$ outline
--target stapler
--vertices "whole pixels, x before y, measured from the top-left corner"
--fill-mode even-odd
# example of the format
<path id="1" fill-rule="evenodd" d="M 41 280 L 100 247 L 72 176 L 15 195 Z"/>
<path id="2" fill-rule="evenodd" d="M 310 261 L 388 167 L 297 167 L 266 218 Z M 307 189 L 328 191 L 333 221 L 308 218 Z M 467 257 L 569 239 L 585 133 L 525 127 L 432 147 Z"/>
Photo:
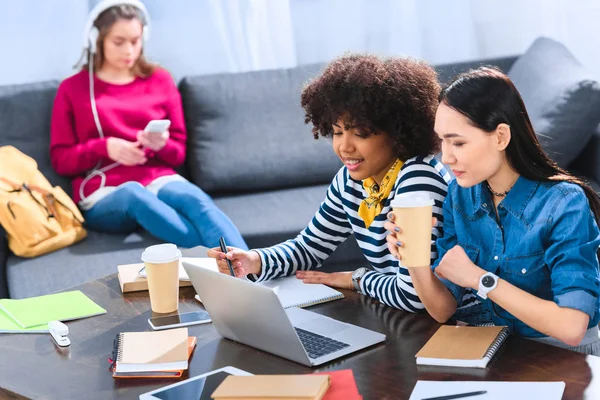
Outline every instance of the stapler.
<path id="1" fill-rule="evenodd" d="M 69 332 L 68 327 L 63 323 L 59 321 L 52 321 L 48 323 L 49 332 L 54 340 L 58 346 L 63 347 L 70 346 L 71 342 L 67 336 Z"/>

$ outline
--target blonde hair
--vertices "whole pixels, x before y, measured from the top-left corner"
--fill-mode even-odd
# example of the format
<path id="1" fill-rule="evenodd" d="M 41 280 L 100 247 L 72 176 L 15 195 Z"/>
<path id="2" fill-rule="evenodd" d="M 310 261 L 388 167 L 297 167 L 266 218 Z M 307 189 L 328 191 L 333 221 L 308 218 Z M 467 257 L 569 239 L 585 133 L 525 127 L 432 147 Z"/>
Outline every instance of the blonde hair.
<path id="1" fill-rule="evenodd" d="M 140 23 L 145 24 L 144 16 L 142 12 L 135 7 L 130 5 L 117 5 L 102 12 L 94 22 L 94 26 L 98 29 L 99 33 L 96 44 L 97 52 L 94 54 L 93 65 L 94 70 L 99 71 L 105 61 L 103 43 L 111 28 L 117 21 L 122 19 L 127 20 L 138 19 Z M 149 62 L 144 55 L 142 50 L 132 69 L 133 73 L 139 77 L 145 78 L 151 75 L 158 66 L 156 63 Z M 84 64 L 81 69 L 89 70 L 89 64 Z"/>

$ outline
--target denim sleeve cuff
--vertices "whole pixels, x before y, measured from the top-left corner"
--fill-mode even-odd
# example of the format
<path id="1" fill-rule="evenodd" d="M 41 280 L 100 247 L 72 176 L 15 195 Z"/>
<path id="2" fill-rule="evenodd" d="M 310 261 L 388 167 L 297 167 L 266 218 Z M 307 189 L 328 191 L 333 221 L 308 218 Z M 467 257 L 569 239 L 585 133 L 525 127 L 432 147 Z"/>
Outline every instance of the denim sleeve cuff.
<path id="1" fill-rule="evenodd" d="M 266 277 L 268 272 L 267 261 L 266 255 L 264 251 L 260 249 L 252 249 L 251 251 L 257 252 L 260 257 L 261 263 L 261 271 L 260 275 L 254 274 L 248 274 L 247 276 L 250 281 L 256 282 L 260 282 L 264 281 Z"/>
<path id="2" fill-rule="evenodd" d="M 441 257 L 437 257 L 437 254 L 440 254 L 436 252 L 436 259 L 431 262 L 431 270 L 435 272 L 435 269 L 439 266 L 440 258 Z"/>
<path id="3" fill-rule="evenodd" d="M 575 309 L 586 313 L 592 320 L 599 308 L 598 302 L 598 298 L 583 290 L 574 290 L 555 296 L 554 297 L 554 301 L 561 307 Z"/>

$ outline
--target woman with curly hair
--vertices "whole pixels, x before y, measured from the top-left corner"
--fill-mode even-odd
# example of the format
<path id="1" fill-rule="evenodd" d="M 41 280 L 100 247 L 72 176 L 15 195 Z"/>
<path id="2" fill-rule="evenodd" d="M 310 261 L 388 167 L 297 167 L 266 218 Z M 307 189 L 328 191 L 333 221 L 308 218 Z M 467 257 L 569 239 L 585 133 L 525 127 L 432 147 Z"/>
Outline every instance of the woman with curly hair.
<path id="1" fill-rule="evenodd" d="M 400 193 L 425 193 L 435 200 L 434 215 L 441 221 L 442 207 L 450 177 L 442 164 L 433 157 L 439 143 L 433 131 L 434 120 L 440 88 L 435 70 L 423 62 L 402 58 L 381 59 L 371 55 L 347 55 L 329 64 L 321 75 L 308 84 L 302 92 L 301 103 L 306 115 L 306 122 L 312 124 L 314 137 L 332 138 L 333 149 L 344 164 L 332 181 L 325 199 L 311 222 L 296 238 L 271 247 L 249 251 L 229 248 L 227 254 L 213 248 L 208 254 L 218 259 L 219 268 L 224 273 L 229 273 L 225 258 L 232 262 L 237 276 L 245 276 L 254 281 L 262 281 L 294 274 L 307 283 L 322 283 L 334 287 L 358 291 L 391 306 L 408 311 L 415 312 L 424 308 L 413 287 L 409 273 L 389 251 L 386 242 L 386 232 L 383 226 L 393 198 Z M 372 268 L 359 268 L 355 271 L 328 273 L 313 271 L 344 241 L 353 233 Z M 431 258 L 436 259 L 435 240 L 441 234 L 441 224 L 437 223 L 432 232 Z"/>

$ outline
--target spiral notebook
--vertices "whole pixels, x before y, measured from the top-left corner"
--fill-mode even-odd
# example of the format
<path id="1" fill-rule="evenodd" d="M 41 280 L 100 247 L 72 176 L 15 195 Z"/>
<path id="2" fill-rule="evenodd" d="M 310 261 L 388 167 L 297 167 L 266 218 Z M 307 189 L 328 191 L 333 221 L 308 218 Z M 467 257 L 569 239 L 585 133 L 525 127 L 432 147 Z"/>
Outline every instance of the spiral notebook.
<path id="1" fill-rule="evenodd" d="M 341 292 L 322 284 L 306 284 L 294 276 L 275 279 L 270 281 L 259 283 L 263 286 L 271 288 L 277 295 L 281 303 L 284 308 L 297 307 L 306 307 L 335 300 L 345 298 Z"/>
<path id="2" fill-rule="evenodd" d="M 257 284 L 270 288 L 275 292 L 284 308 L 299 307 L 306 307 L 335 300 L 344 298 L 344 294 L 323 284 L 306 284 L 294 276 L 279 278 Z M 202 301 L 198 294 L 194 297 L 199 301 Z"/>
<path id="3" fill-rule="evenodd" d="M 188 328 L 179 328 L 169 330 L 145 332 L 126 332 L 118 334 L 115 340 L 113 352 L 114 372 L 121 373 L 156 371 L 165 371 L 186 370 L 188 366 Z"/>
<path id="4" fill-rule="evenodd" d="M 168 370 L 146 371 L 120 372 L 115 372 L 116 362 L 118 359 L 120 342 L 122 337 L 120 332 L 116 337 L 113 344 L 113 349 L 112 358 L 109 359 L 113 373 L 113 378 L 178 378 L 182 376 L 184 371 L 183 369 L 177 370 Z M 188 339 L 188 363 L 189 365 L 189 360 L 195 348 L 198 339 L 194 336 L 190 336 Z"/>
<path id="5" fill-rule="evenodd" d="M 508 327 L 498 326 L 449 326 L 445 325 L 440 327 L 430 339 L 416 355 L 416 363 L 422 365 L 431 365 L 465 367 L 485 368 L 509 335 Z"/>

